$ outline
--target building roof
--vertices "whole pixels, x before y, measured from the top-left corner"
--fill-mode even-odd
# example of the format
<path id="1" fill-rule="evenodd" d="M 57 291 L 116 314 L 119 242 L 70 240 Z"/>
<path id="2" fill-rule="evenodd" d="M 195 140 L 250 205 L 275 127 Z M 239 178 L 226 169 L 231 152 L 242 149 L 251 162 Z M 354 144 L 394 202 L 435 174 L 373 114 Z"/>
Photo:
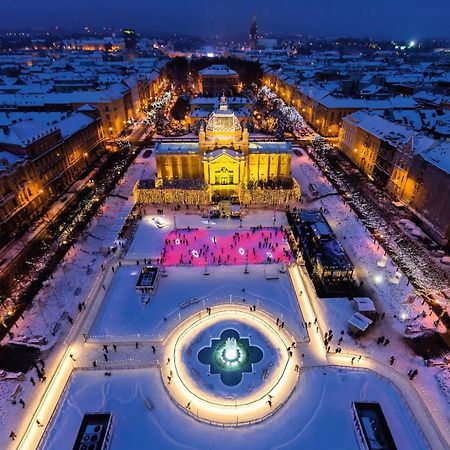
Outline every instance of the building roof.
<path id="1" fill-rule="evenodd" d="M 366 331 L 373 322 L 373 321 L 362 314 L 358 312 L 356 312 L 356 313 L 352 315 L 348 321 L 349 324 L 355 327 L 361 331 Z"/>
<path id="2" fill-rule="evenodd" d="M 289 142 L 258 142 L 253 141 L 249 143 L 249 152 L 254 153 L 292 153 L 292 144 Z"/>
<path id="3" fill-rule="evenodd" d="M 53 125 L 44 124 L 30 119 L 26 119 L 19 122 L 5 126 L 0 129 L 0 144 L 2 145 L 24 147 L 37 140 L 51 133 L 55 132 L 57 128 Z"/>
<path id="4" fill-rule="evenodd" d="M 450 175 L 450 141 L 446 140 L 433 147 L 426 150 L 420 153 L 420 157 L 429 163 L 437 167 L 443 171 Z"/>
<path id="5" fill-rule="evenodd" d="M 48 129 L 47 134 L 52 131 L 59 129 L 63 137 L 66 138 L 74 134 L 83 128 L 93 123 L 96 120 L 88 115 L 78 112 L 68 112 L 64 113 L 60 112 L 10 112 L 6 113 L 0 112 L 0 124 L 3 128 L 0 132 L 0 142 L 8 143 L 12 145 L 20 145 L 25 144 L 26 140 L 34 140 L 45 135 Z M 6 126 L 10 131 L 5 134 L 9 139 L 4 138 Z M 21 144 L 19 142 L 20 138 Z"/>
<path id="6" fill-rule="evenodd" d="M 207 131 L 216 132 L 226 132 L 239 131 L 242 129 L 238 119 L 234 111 L 230 110 L 214 110 L 211 114 L 208 120 L 206 128 Z"/>
<path id="7" fill-rule="evenodd" d="M 345 117 L 343 120 L 360 128 L 395 147 L 401 147 L 412 141 L 413 149 L 414 153 L 420 153 L 436 143 L 433 139 L 417 133 L 411 128 L 404 127 L 383 118 L 378 115 L 363 111 L 358 111 Z"/>
<path id="8" fill-rule="evenodd" d="M 212 65 L 204 69 L 199 72 L 201 76 L 238 76 L 237 72 L 231 69 L 226 65 L 220 65 L 216 64 L 218 65 Z"/>
<path id="9" fill-rule="evenodd" d="M 24 155 L 16 154 L 6 151 L 0 151 L 0 173 L 5 170 L 17 163 L 24 161 L 27 157 L 27 155 Z"/>
<path id="10" fill-rule="evenodd" d="M 298 91 L 304 95 L 315 100 L 322 105 L 328 108 L 369 109 L 385 109 L 408 108 L 413 108 L 417 106 L 417 103 L 415 99 L 411 97 L 396 96 L 386 99 L 379 99 L 357 98 L 337 94 L 336 91 L 339 85 L 330 85 L 326 84 L 323 86 L 316 83 L 312 83 L 298 86 Z"/>
<path id="11" fill-rule="evenodd" d="M 181 154 L 194 153 L 198 153 L 199 149 L 198 142 L 159 142 L 155 144 L 154 152 L 155 150 L 155 155 L 160 154 Z"/>

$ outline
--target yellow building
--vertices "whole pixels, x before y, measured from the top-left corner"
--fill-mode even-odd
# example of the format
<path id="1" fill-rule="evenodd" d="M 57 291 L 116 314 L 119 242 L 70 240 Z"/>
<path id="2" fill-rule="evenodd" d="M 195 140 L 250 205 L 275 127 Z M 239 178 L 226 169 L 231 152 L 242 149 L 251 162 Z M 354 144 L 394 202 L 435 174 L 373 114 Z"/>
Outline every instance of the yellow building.
<path id="1" fill-rule="evenodd" d="M 206 190 L 205 203 L 213 200 L 230 199 L 244 203 L 252 203 L 251 191 L 264 190 L 273 194 L 267 196 L 255 195 L 255 199 L 265 198 L 264 203 L 284 203 L 298 198 L 300 194 L 298 184 L 290 177 L 291 143 L 270 141 L 250 141 L 248 130 L 242 127 L 234 112 L 228 109 L 226 99 L 222 97 L 219 108 L 210 114 L 206 127 L 200 129 L 198 141 L 189 142 L 178 141 L 159 143 L 155 146 L 155 154 L 157 174 L 154 186 L 155 190 L 168 189 L 200 191 Z M 152 184 L 147 180 L 136 187 L 136 201 L 144 203 L 166 201 L 177 202 L 177 199 L 167 200 L 171 195 L 162 192 L 156 196 L 150 192 Z M 183 194 L 183 203 L 188 203 L 187 194 Z M 149 191 L 144 195 L 140 195 L 139 190 Z"/>

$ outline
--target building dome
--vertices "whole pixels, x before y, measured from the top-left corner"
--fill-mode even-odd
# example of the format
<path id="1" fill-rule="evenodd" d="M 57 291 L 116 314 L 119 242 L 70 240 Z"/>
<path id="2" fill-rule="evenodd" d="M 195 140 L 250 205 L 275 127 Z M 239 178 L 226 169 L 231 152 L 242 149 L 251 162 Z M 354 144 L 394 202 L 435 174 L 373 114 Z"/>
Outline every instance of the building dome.
<path id="1" fill-rule="evenodd" d="M 208 120 L 206 130 L 215 133 L 228 132 L 232 132 L 241 131 L 241 126 L 238 119 L 233 111 L 227 110 L 219 110 L 211 113 Z"/>

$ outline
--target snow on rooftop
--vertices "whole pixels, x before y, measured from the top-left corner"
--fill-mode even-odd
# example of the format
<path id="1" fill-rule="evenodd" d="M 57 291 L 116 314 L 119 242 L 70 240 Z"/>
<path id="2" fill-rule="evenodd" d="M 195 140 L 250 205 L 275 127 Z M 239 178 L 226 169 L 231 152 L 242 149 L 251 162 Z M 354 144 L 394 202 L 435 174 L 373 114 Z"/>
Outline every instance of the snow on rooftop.
<path id="1" fill-rule="evenodd" d="M 218 65 L 212 65 L 200 71 L 201 76 L 222 76 L 227 75 L 229 76 L 238 75 L 236 71 L 233 70 L 226 65 L 222 65 L 216 64 Z"/>
<path id="2" fill-rule="evenodd" d="M 420 156 L 425 160 L 431 164 L 439 168 L 448 174 L 450 174 L 450 141 L 446 140 L 433 147 L 421 152 Z"/>
<path id="3" fill-rule="evenodd" d="M 398 147 L 406 145 L 409 141 L 413 140 L 414 153 L 420 153 L 433 145 L 435 142 L 434 140 L 425 136 L 415 133 L 413 129 L 407 128 L 387 120 L 375 114 L 363 111 L 358 111 L 344 118 L 343 120 L 355 125 L 373 135 L 390 144 Z"/>
<path id="4" fill-rule="evenodd" d="M 0 128 L 0 145 L 24 146 L 28 145 L 32 142 L 41 138 L 51 133 L 56 131 L 56 127 L 30 119 L 26 119 L 19 122 Z"/>

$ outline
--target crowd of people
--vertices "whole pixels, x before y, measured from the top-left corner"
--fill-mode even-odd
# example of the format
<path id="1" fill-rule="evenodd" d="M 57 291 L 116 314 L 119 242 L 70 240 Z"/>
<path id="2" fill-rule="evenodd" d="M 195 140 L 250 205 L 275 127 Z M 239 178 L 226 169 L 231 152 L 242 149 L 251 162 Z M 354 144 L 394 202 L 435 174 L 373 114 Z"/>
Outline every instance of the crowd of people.
<path id="1" fill-rule="evenodd" d="M 161 255 L 161 263 L 168 265 L 190 265 L 194 266 L 215 265 L 236 265 L 270 263 L 290 263 L 292 256 L 283 228 L 273 227 L 269 228 L 255 227 L 249 230 L 237 231 L 216 231 L 188 228 L 171 231 L 166 237 Z"/>

